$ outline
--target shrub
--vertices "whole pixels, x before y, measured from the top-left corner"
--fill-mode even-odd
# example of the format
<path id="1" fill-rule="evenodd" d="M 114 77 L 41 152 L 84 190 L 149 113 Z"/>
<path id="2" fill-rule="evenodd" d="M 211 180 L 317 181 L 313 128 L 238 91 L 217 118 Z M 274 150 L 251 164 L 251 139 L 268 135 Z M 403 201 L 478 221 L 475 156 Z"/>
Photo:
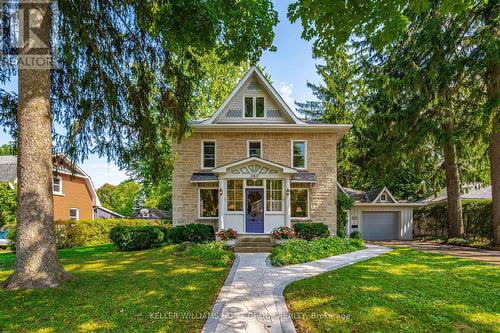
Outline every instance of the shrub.
<path id="1" fill-rule="evenodd" d="M 214 230 L 212 226 L 204 224 L 189 224 L 177 226 L 170 228 L 167 237 L 170 242 L 177 244 L 187 241 L 196 243 L 200 243 L 209 241 L 213 241 L 215 238 Z"/>
<path id="2" fill-rule="evenodd" d="M 271 263 L 276 266 L 282 266 L 307 262 L 316 260 L 327 257 L 359 250 L 364 248 L 364 242 L 359 239 L 350 239 L 335 237 L 328 237 L 310 241 L 300 239 L 296 240 L 291 240 L 279 246 L 273 248 L 270 257 Z"/>
<path id="3" fill-rule="evenodd" d="M 113 243 L 121 250 L 127 251 L 136 250 L 141 250 L 161 246 L 166 240 L 167 229 L 159 226 L 117 226 L 111 229 L 109 236 Z"/>
<path id="4" fill-rule="evenodd" d="M 447 239 L 446 244 L 450 245 L 463 246 L 469 246 L 471 243 L 471 241 L 466 239 L 460 238 L 449 238 L 451 239 Z"/>
<path id="5" fill-rule="evenodd" d="M 351 239 L 362 239 L 362 235 L 359 231 L 355 231 L 351 233 L 350 236 Z"/>
<path id="6" fill-rule="evenodd" d="M 283 227 L 278 227 L 273 229 L 271 233 L 271 237 L 274 239 L 289 239 L 294 238 L 295 235 L 292 229 L 288 227 L 282 226 Z"/>
<path id="7" fill-rule="evenodd" d="M 216 237 L 218 240 L 222 240 L 224 241 L 232 239 L 236 239 L 238 235 L 237 231 L 234 230 L 230 228 L 226 230 L 222 229 L 220 230 L 216 233 Z"/>
<path id="8" fill-rule="evenodd" d="M 322 223 L 317 223 L 305 222 L 303 223 L 295 223 L 293 227 L 297 238 L 301 239 L 310 240 L 327 237 L 331 236 L 328 229 L 328 226 Z"/>
<path id="9" fill-rule="evenodd" d="M 347 235 L 348 214 L 348 210 L 352 208 L 354 203 L 351 197 L 342 192 L 338 192 L 337 199 L 337 237 L 346 237 Z"/>
<path id="10" fill-rule="evenodd" d="M 210 242 L 206 243 L 200 244 L 195 244 L 192 246 L 187 248 L 183 254 L 206 261 L 208 263 L 213 266 L 221 267 L 223 266 L 227 266 L 235 257 L 234 253 L 226 249 L 223 242 Z"/>

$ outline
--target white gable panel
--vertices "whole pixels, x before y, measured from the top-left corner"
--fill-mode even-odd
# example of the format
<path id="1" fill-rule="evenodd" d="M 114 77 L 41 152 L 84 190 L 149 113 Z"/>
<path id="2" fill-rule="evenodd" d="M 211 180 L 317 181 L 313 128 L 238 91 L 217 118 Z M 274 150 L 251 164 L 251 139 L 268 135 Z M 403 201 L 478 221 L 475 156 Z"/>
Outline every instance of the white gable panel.
<path id="1" fill-rule="evenodd" d="M 214 123 L 232 123 L 237 122 L 254 123 L 258 122 L 273 123 L 294 123 L 287 115 L 286 112 L 277 102 L 255 75 L 251 75 L 248 79 L 222 110 L 222 111 L 215 120 Z M 264 118 L 244 118 L 244 97 L 264 97 Z"/>
<path id="2" fill-rule="evenodd" d="M 203 123 L 210 124 L 240 123 L 251 124 L 269 123 L 272 124 L 305 124 L 294 113 L 259 70 L 256 66 L 252 66 L 214 115 Z M 244 97 L 256 97 L 261 96 L 265 98 L 264 104 L 265 116 L 262 118 L 246 118 L 244 115 Z"/>

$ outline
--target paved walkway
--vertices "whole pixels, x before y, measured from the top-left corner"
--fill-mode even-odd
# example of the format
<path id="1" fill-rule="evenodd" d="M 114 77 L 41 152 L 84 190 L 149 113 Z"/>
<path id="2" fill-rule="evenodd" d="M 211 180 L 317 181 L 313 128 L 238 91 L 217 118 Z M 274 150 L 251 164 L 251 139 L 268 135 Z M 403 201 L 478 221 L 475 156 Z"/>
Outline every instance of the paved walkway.
<path id="1" fill-rule="evenodd" d="M 407 247 L 430 252 L 475 260 L 483 261 L 495 264 L 500 265 L 500 251 L 496 250 L 490 250 L 477 248 L 448 245 L 430 241 L 388 241 L 384 242 L 371 242 L 371 243 L 388 247 Z"/>
<path id="2" fill-rule="evenodd" d="M 331 257 L 308 263 L 282 267 L 272 267 L 267 260 L 268 253 L 241 253 L 236 260 L 212 310 L 212 315 L 205 324 L 202 332 L 247 332 L 251 333 L 270 332 L 296 332 L 286 306 L 283 295 L 283 290 L 289 283 L 352 264 L 356 262 L 375 257 L 381 254 L 392 251 L 388 248 L 369 244 L 367 249 Z"/>

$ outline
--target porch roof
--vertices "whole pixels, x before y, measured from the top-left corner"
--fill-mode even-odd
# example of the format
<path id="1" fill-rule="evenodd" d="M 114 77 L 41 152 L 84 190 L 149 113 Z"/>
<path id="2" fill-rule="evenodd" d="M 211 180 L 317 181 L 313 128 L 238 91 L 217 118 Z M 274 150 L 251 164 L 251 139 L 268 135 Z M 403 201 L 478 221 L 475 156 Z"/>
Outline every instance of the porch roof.
<path id="1" fill-rule="evenodd" d="M 236 167 L 237 166 L 246 164 L 252 162 L 257 162 L 267 166 L 272 167 L 279 169 L 284 173 L 289 174 L 296 174 L 298 170 L 268 160 L 256 157 L 250 157 L 237 161 L 212 169 L 212 172 L 217 173 L 223 173 L 227 172 L 228 168 Z"/>
<path id="2" fill-rule="evenodd" d="M 191 177 L 191 182 L 214 182 L 218 181 L 218 176 L 210 172 L 195 172 L 197 173 L 193 173 Z"/>
<path id="3" fill-rule="evenodd" d="M 291 182 L 301 183 L 308 183 L 315 182 L 317 181 L 316 174 L 312 172 L 299 172 L 295 174 L 294 174 L 292 178 L 291 177 Z"/>

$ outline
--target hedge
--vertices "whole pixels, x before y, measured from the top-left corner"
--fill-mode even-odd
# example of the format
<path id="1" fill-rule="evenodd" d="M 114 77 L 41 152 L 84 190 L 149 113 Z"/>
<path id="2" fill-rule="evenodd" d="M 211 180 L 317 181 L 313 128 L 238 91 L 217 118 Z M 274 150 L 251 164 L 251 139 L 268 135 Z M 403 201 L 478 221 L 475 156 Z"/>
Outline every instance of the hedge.
<path id="1" fill-rule="evenodd" d="M 56 221 L 54 222 L 56 234 L 56 243 L 58 248 L 69 248 L 76 247 L 93 246 L 111 243 L 109 236 L 111 229 L 116 226 L 140 226 L 155 225 L 159 223 L 153 220 L 137 219 L 94 219 L 96 220 L 62 221 Z M 15 236 L 14 227 L 10 226 L 11 230 L 12 231 L 8 237 L 12 241 L 10 246 L 14 251 L 15 241 Z"/>
<path id="2" fill-rule="evenodd" d="M 128 226 L 120 225 L 112 228 L 109 234 L 109 237 L 116 246 L 121 250 L 128 251 L 148 249 L 161 246 L 163 244 L 167 241 L 166 234 L 167 236 L 168 229 L 160 226 Z"/>
<path id="3" fill-rule="evenodd" d="M 462 204 L 465 238 L 470 239 L 489 240 L 490 242 L 493 238 L 493 228 L 492 205 L 491 201 L 463 201 Z M 420 207 L 414 210 L 413 232 L 415 237 L 430 236 L 444 238 L 448 238 L 448 227 L 447 204 L 436 204 L 427 206 Z"/>

